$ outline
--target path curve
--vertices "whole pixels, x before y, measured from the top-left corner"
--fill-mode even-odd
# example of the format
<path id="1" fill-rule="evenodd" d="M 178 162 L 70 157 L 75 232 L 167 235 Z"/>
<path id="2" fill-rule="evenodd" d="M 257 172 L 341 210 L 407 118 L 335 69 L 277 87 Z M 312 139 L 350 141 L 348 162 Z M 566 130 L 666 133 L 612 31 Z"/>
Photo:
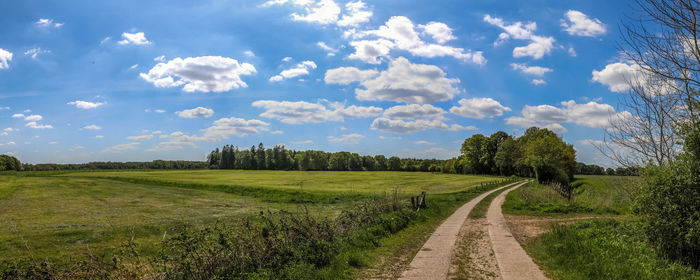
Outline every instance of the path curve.
<path id="1" fill-rule="evenodd" d="M 463 223 L 467 220 L 469 214 L 475 205 L 485 197 L 498 190 L 518 184 L 522 185 L 525 182 L 516 182 L 495 189 L 482 194 L 478 196 L 462 206 L 449 217 L 437 228 L 411 262 L 408 269 L 404 271 L 399 279 L 447 279 L 453 253 L 454 246 Z"/>
<path id="2" fill-rule="evenodd" d="M 503 192 L 496 197 L 490 205 L 487 214 L 489 236 L 501 276 L 504 280 L 519 279 L 548 279 L 512 235 L 510 230 L 507 225 L 502 212 L 502 206 L 508 193 L 525 184 L 522 183 Z"/>

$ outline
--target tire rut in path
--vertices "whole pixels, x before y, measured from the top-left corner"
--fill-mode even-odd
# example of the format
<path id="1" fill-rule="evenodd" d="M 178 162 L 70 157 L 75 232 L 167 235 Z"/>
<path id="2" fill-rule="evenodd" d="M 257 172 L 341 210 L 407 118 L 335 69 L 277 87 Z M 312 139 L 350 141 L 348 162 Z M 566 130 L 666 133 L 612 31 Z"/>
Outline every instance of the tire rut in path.
<path id="1" fill-rule="evenodd" d="M 408 269 L 404 271 L 399 279 L 446 279 L 448 275 L 455 243 L 460 230 L 463 224 L 467 219 L 469 214 L 475 205 L 485 197 L 495 191 L 518 184 L 525 184 L 521 182 L 516 182 L 495 189 L 482 194 L 473 199 L 462 206 L 443 222 L 435 231 L 416 255 L 411 262 Z"/>
<path id="2" fill-rule="evenodd" d="M 488 229 L 489 235 L 501 276 L 504 280 L 519 279 L 548 279 L 527 253 L 524 250 L 513 236 L 507 225 L 506 221 L 502 212 L 502 206 L 505 200 L 506 195 L 511 191 L 525 184 L 522 183 L 503 192 L 495 198 L 491 203 L 487 213 Z"/>

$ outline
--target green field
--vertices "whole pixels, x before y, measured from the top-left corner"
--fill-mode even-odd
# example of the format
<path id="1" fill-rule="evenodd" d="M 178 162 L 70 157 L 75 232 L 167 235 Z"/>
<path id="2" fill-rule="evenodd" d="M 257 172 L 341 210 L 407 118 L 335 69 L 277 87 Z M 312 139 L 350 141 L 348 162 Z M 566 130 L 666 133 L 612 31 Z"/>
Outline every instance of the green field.
<path id="1" fill-rule="evenodd" d="M 644 234 L 640 229 L 639 221 L 632 211 L 632 200 L 638 185 L 639 177 L 607 176 L 577 176 L 573 184 L 579 186 L 574 190 L 574 198 L 570 202 L 548 186 L 531 183 L 508 194 L 502 210 L 508 214 L 536 216 L 541 219 L 573 218 L 580 216 L 587 220 L 561 225 L 552 224 L 552 230 L 528 241 L 523 247 L 552 279 L 700 279 L 700 272 L 691 268 L 669 260 L 662 256 L 647 242 Z"/>
<path id="2" fill-rule="evenodd" d="M 446 195 L 472 189 L 482 183 L 502 179 L 497 177 L 401 172 L 328 172 L 199 170 L 195 171 L 123 171 L 10 173 L 0 177 L 0 261 L 27 258 L 55 261 L 62 260 L 89 252 L 95 254 L 109 253 L 117 249 L 120 244 L 132 238 L 139 243 L 143 252 L 151 252 L 174 225 L 183 224 L 203 226 L 223 220 L 231 221 L 253 216 L 262 211 L 284 209 L 295 213 L 305 208 L 314 215 L 331 217 L 363 200 L 390 195 L 396 189 L 402 198 L 422 192 Z"/>

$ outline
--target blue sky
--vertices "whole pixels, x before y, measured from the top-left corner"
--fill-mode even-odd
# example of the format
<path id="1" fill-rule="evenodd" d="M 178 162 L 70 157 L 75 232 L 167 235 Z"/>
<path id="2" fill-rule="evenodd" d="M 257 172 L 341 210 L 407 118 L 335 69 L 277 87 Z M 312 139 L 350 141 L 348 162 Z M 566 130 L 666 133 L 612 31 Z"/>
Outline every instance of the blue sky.
<path id="1" fill-rule="evenodd" d="M 519 136 L 528 126 L 548 127 L 576 146 L 579 161 L 606 163 L 591 145 L 602 140 L 609 118 L 629 114 L 617 108 L 618 96 L 627 88 L 623 81 L 637 69 L 617 58 L 618 23 L 632 4 L 621 1 L 358 1 L 314 0 L 218 1 L 8 1 L 1 3 L 4 14 L 0 22 L 0 153 L 13 154 L 25 162 L 143 161 L 157 159 L 202 160 L 210 150 L 228 144 L 246 147 L 262 142 L 268 146 L 283 144 L 292 149 L 310 149 L 429 158 L 449 158 L 458 154 L 461 141 L 476 133 L 489 134 L 501 130 Z"/>

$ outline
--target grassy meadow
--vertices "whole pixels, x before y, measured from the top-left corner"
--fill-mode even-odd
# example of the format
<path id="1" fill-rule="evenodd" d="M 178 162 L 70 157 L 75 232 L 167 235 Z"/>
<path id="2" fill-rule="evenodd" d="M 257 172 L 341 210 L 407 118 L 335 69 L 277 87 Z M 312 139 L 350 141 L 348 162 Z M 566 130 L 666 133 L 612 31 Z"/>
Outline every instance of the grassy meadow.
<path id="1" fill-rule="evenodd" d="M 525 249 L 552 279 L 700 279 L 700 272 L 691 268 L 669 260 L 662 256 L 649 244 L 640 228 L 639 221 L 632 211 L 632 199 L 637 187 L 638 177 L 610 176 L 577 176 L 572 183 L 576 187 L 572 201 L 568 201 L 550 187 L 533 182 L 508 194 L 503 209 L 506 214 L 534 216 L 543 219 L 575 218 L 579 216 L 587 218 L 577 222 L 558 225 L 552 221 L 551 231 L 530 240 L 523 244 Z"/>
<path id="2" fill-rule="evenodd" d="M 284 210 L 292 213 L 306 211 L 317 217 L 334 217 L 344 210 L 351 209 L 366 200 L 393 195 L 395 190 L 403 202 L 423 191 L 427 191 L 429 208 L 401 236 L 402 240 L 414 240 L 418 246 L 427 234 L 458 206 L 486 189 L 480 185 L 502 179 L 497 177 L 406 172 L 325 172 L 213 170 L 179 171 L 167 171 L 30 172 L 6 173 L 0 177 L 0 261 L 27 259 L 61 262 L 89 254 L 108 255 L 116 252 L 123 243 L 133 240 L 144 255 L 157 253 L 159 243 L 171 235 L 174 227 L 184 225 L 204 228 L 220 221 L 239 221 L 257 217 L 261 212 Z M 405 248 L 404 242 L 388 240 L 377 242 L 378 248 L 371 252 L 353 252 L 350 257 L 368 255 L 378 259 L 414 248 Z M 369 261 L 359 261 L 360 267 Z"/>

